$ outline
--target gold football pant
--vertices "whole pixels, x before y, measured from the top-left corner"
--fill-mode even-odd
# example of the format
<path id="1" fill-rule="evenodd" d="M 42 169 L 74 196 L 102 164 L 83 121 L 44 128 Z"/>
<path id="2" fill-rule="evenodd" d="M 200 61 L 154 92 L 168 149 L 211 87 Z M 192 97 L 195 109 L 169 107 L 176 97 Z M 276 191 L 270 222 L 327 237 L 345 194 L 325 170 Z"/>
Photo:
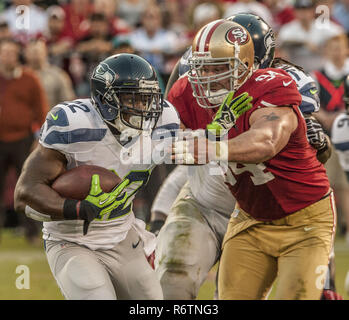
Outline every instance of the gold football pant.
<path id="1" fill-rule="evenodd" d="M 255 299 L 264 299 L 277 276 L 277 285 L 274 299 L 320 299 L 328 268 L 328 261 L 333 242 L 336 223 L 336 211 L 332 191 L 329 196 L 307 207 L 284 218 L 268 222 L 257 221 L 237 206 L 232 214 L 223 243 L 223 249 L 219 269 L 218 283 L 219 299 L 228 300 Z"/>

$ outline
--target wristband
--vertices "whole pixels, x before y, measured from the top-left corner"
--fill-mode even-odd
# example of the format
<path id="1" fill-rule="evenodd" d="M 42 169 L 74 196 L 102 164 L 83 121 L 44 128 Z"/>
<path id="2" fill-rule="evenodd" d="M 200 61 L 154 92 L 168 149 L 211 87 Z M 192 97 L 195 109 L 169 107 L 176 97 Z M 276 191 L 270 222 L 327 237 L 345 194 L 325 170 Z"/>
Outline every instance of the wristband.
<path id="1" fill-rule="evenodd" d="M 206 128 L 205 131 L 205 136 L 208 140 L 213 141 L 218 141 L 222 140 L 223 136 L 224 138 L 226 134 L 225 132 L 222 136 L 222 134 L 217 131 L 219 130 L 209 129 Z"/>
<path id="2" fill-rule="evenodd" d="M 64 202 L 63 211 L 63 215 L 66 221 L 67 220 L 75 220 L 80 219 L 79 214 L 80 209 L 80 205 L 81 201 L 77 200 L 70 199 L 66 199 Z"/>

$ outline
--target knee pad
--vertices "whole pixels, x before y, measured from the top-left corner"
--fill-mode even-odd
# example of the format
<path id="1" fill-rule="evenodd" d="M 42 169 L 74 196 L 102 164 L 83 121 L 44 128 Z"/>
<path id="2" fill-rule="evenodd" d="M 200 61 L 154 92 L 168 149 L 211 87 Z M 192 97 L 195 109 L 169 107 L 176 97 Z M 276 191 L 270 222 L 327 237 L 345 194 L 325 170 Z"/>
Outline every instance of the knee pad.
<path id="1" fill-rule="evenodd" d="M 199 279 L 193 279 L 190 270 L 183 267 L 177 267 L 173 266 L 169 268 L 165 267 L 158 270 L 160 274 L 159 275 L 160 282 L 165 300 L 194 300 L 197 296 L 200 285 Z"/>
<path id="2" fill-rule="evenodd" d="M 59 273 L 57 275 L 57 280 L 64 295 L 69 299 L 83 299 L 89 297 L 93 299 L 108 299 L 108 290 L 104 291 L 103 286 L 108 282 L 106 278 L 108 275 L 106 271 L 96 261 L 85 255 L 78 255 L 70 258 Z M 102 288 L 104 292 L 101 296 L 100 292 Z M 115 299 L 116 297 L 114 292 L 114 297 L 109 298 Z"/>

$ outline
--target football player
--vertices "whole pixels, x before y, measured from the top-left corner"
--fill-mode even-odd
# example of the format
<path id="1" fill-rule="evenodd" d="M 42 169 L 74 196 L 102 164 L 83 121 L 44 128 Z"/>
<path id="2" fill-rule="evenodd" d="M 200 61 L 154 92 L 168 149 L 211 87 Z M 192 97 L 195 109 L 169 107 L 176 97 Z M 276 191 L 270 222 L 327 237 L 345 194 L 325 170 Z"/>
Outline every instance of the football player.
<path id="1" fill-rule="evenodd" d="M 174 107 L 163 99 L 156 74 L 152 66 L 141 57 L 131 54 L 117 54 L 104 60 L 95 68 L 91 77 L 91 98 L 60 103 L 49 112 L 41 131 L 40 144 L 27 160 L 15 190 L 15 200 L 16 210 L 36 219 L 44 221 L 43 236 L 47 258 L 52 272 L 66 299 L 163 299 L 161 287 L 154 271 L 146 259 L 151 258 L 155 248 L 155 235 L 145 230 L 144 222 L 136 218 L 132 211 L 132 201 L 137 191 L 147 183 L 150 174 L 155 165 L 152 155 L 153 147 L 159 146 L 158 139 L 179 127 L 179 120 Z M 104 193 L 100 188 L 98 174 L 92 177 L 90 195 L 82 201 L 63 198 L 51 188 L 52 182 L 65 171 L 84 164 L 97 165 L 113 171 L 123 180 L 111 193 Z"/>
<path id="2" fill-rule="evenodd" d="M 331 137 L 334 145 L 338 154 L 339 160 L 341 165 L 346 174 L 349 182 L 349 129 L 348 131 L 349 125 L 349 75 L 347 75 L 343 83 L 344 87 L 344 94 L 343 99 L 345 103 L 346 111 L 341 114 L 336 118 L 332 127 Z M 346 236 L 347 243 L 349 244 L 349 221 L 345 224 L 347 225 Z M 349 219 L 349 215 L 347 215 L 348 220 Z"/>
<path id="3" fill-rule="evenodd" d="M 173 157 L 189 164 L 196 163 L 203 159 L 217 161 L 228 158 L 228 169 L 225 176 L 226 182 L 237 202 L 223 241 L 219 271 L 218 290 L 220 299 L 260 299 L 266 296 L 277 275 L 276 299 L 320 299 L 323 288 L 321 276 L 325 277 L 334 236 L 336 215 L 333 196 L 324 167 L 316 158 L 316 152 L 309 144 L 306 137 L 306 123 L 299 109 L 301 98 L 294 81 L 284 70 L 272 68 L 254 70 L 254 47 L 251 37 L 245 28 L 231 21 L 219 20 L 211 23 L 202 28 L 195 37 L 193 44 L 193 56 L 190 60 L 189 80 L 198 103 L 203 106 L 220 106 L 212 123 L 207 126 L 208 131 L 227 132 L 230 137 L 224 148 L 214 139 L 198 138 L 177 142 L 173 148 Z M 250 108 L 247 112 L 239 114 L 245 108 Z M 208 153 L 212 149 L 220 152 Z"/>
<path id="4" fill-rule="evenodd" d="M 204 166 L 196 168 L 196 175 L 190 177 L 188 184 L 176 201 L 171 212 L 164 231 L 160 233 L 158 249 L 157 248 L 158 258 L 157 270 L 161 277 L 165 297 L 172 298 L 195 298 L 198 290 L 207 273 L 219 256 L 221 241 L 226 229 L 227 222 L 234 206 L 234 199 L 225 184 L 222 176 L 211 176 Z M 188 127 L 193 129 L 204 128 L 214 113 L 211 109 L 201 109 L 192 96 L 192 90 L 186 74 L 181 79 L 176 82 L 169 94 L 169 98 L 174 104 L 179 112 L 181 120 Z M 271 29 L 260 17 L 250 14 L 240 14 L 229 18 L 245 27 L 249 31 L 255 45 L 255 66 L 264 68 L 270 66 L 274 57 L 274 37 Z M 170 210 L 172 203 L 187 180 L 187 171 L 185 167 L 178 166 L 165 181 L 153 203 L 151 229 L 157 233 Z M 310 113 L 318 109 L 318 100 L 314 81 L 301 70 L 294 66 L 282 64 L 296 82 L 303 99 L 300 107 L 303 112 Z M 313 131 L 311 126 L 308 135 L 320 150 L 319 155 L 327 153 L 323 145 L 328 143 L 318 131 Z M 187 61 L 191 54 L 191 47 L 178 64 L 170 79 L 168 89 L 175 81 L 177 69 L 180 73 L 188 70 Z M 186 232 L 191 241 L 179 243 L 176 239 L 181 233 L 183 223 L 187 224 Z M 204 248 L 199 246 L 202 241 L 209 244 Z M 172 228 L 171 233 L 165 231 Z M 165 261 L 159 257 L 166 257 Z M 200 228 L 200 223 L 205 226 Z"/>

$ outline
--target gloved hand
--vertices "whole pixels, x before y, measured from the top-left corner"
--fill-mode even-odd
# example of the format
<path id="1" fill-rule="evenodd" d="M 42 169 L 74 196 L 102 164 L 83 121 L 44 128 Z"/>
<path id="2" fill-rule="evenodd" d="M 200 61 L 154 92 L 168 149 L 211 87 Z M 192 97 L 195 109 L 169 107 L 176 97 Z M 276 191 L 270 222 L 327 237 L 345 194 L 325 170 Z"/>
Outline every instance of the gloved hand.
<path id="1" fill-rule="evenodd" d="M 326 142 L 325 134 L 321 125 L 313 116 L 306 116 L 305 119 L 307 127 L 307 138 L 310 144 L 314 149 L 319 150 L 323 149 L 326 145 L 327 141 Z"/>
<path id="2" fill-rule="evenodd" d="M 93 175 L 91 181 L 91 188 L 88 196 L 82 201 L 70 199 L 65 199 L 63 213 L 66 220 L 78 220 L 76 219 L 84 220 L 83 233 L 85 236 L 87 233 L 89 224 L 96 218 L 112 212 L 119 209 L 119 206 L 125 203 L 128 198 L 127 192 L 122 192 L 129 183 L 130 181 L 127 179 L 118 184 L 110 193 L 104 193 L 100 186 L 99 175 Z"/>
<path id="3" fill-rule="evenodd" d="M 245 92 L 234 98 L 234 92 L 230 92 L 225 99 L 219 108 L 212 123 L 208 124 L 206 128 L 209 132 L 214 133 L 217 135 L 221 135 L 225 133 L 231 129 L 235 125 L 236 121 L 241 115 L 253 107 L 251 101 L 254 99 Z"/>

